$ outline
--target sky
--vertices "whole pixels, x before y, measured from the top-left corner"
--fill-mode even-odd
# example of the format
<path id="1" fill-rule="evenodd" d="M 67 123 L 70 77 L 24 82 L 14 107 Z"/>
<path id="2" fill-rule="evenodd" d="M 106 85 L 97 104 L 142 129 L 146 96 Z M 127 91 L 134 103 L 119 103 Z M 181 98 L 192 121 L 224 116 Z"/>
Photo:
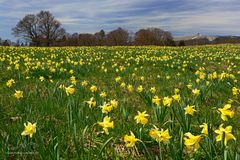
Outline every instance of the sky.
<path id="1" fill-rule="evenodd" d="M 65 29 L 70 33 L 95 33 L 102 29 L 103 29 L 107 32 L 115 29 L 121 27 L 128 30 L 133 33 L 134 32 L 141 28 L 157 27 L 170 32 L 175 36 L 179 36 L 194 35 L 198 33 L 205 35 L 240 35 L 240 0 L 0 0 L 0 37 L 3 39 L 17 40 L 12 34 L 12 29 L 25 14 L 35 14 L 42 10 L 48 10 L 54 15 L 56 19 L 60 21 Z"/>

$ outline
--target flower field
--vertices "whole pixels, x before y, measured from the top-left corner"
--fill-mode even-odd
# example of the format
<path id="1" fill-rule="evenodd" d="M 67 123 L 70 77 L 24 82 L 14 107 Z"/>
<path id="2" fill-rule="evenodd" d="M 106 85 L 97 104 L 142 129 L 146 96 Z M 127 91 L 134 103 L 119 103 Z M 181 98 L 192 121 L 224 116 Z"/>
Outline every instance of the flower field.
<path id="1" fill-rule="evenodd" d="M 212 46 L 184 47 L 82 47 L 41 48 L 27 47 L 0 47 L 0 159 L 134 159 L 218 159 L 240 159 L 240 45 L 214 45 Z"/>

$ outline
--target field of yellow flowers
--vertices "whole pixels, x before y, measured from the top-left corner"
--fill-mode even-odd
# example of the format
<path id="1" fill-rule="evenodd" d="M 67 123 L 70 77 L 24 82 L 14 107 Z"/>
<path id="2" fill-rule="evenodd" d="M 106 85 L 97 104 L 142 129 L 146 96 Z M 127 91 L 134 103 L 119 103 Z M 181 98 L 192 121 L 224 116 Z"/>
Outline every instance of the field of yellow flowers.
<path id="1" fill-rule="evenodd" d="M 184 159 L 209 159 L 240 160 L 240 45 L 217 45 L 215 46 L 183 47 L 73 47 L 51 48 L 17 47 L 0 47 L 0 159 L 98 159 L 173 159 L 177 160 Z"/>

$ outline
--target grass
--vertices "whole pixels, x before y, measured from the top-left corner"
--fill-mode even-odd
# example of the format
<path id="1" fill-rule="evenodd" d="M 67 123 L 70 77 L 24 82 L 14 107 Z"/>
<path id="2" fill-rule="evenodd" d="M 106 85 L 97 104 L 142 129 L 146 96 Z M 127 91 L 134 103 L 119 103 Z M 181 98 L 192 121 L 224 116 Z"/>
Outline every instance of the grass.
<path id="1" fill-rule="evenodd" d="M 21 47 L 0 47 L 0 159 L 188 159 L 192 158 L 199 159 L 239 159 L 240 155 L 239 113 L 240 97 L 239 83 L 240 73 L 240 45 L 214 45 L 212 46 L 186 47 L 75 47 L 49 48 Z M 164 130 L 168 129 L 171 138 L 164 144 L 160 137 L 160 142 L 150 136 L 149 131 L 155 127 Z M 228 133 L 223 133 L 222 142 L 217 140 L 216 131 L 222 123 L 223 127 L 232 126 L 231 132 L 235 139 L 230 139 L 225 146 L 223 142 Z M 36 131 L 32 138 L 21 135 L 27 122 L 37 123 Z M 221 118 L 221 114 L 218 109 L 229 103 L 234 116 L 225 121 Z M 114 123 L 114 128 L 108 127 L 109 135 L 105 133 L 98 122 L 102 122 L 107 114 Z M 186 132 L 202 138 L 188 149 L 185 143 Z M 119 104 L 108 113 L 102 113 L 100 106 L 115 99 Z M 138 140 L 133 147 L 127 147 L 124 141 L 124 136 L 129 135 L 131 130 Z M 163 97 L 172 97 L 175 93 L 177 87 L 181 98 L 179 102 L 173 99 L 170 106 L 164 106 Z M 136 123 L 135 118 L 138 112 L 146 111 L 148 121 L 145 125 Z M 194 105 L 196 111 L 193 115 L 185 114 L 184 108 L 188 105 Z M 59 85 L 70 86 L 76 90 L 73 94 L 67 95 L 64 87 L 59 89 Z M 208 123 L 208 135 L 201 133 L 202 128 L 198 127 L 204 123 Z M 93 98 L 97 106 L 90 108 L 86 102 Z M 23 98 L 16 98 L 14 94 L 16 90 L 23 91 Z M 159 105 L 155 104 L 151 101 L 155 95 L 161 98 Z M 200 94 L 195 96 L 192 92 L 193 89 L 200 89 Z M 91 92 L 90 88 L 94 84 L 97 88 L 97 92 Z M 15 82 L 10 87 L 5 84 L 11 79 Z M 129 91 L 128 85 L 133 85 L 133 91 Z M 237 88 L 236 95 L 233 95 L 233 87 Z M 76 80 L 76 84 L 70 79 L 73 75 Z M 144 91 L 137 91 L 141 84 Z M 82 81 L 87 81 L 88 85 L 82 85 Z M 156 88 L 156 92 L 151 91 L 152 86 Z M 106 93 L 106 97 L 101 96 L 102 91 Z M 43 82 L 38 78 L 44 77 Z M 191 83 L 193 87 L 186 87 Z M 199 147 L 194 146 L 199 143 Z"/>

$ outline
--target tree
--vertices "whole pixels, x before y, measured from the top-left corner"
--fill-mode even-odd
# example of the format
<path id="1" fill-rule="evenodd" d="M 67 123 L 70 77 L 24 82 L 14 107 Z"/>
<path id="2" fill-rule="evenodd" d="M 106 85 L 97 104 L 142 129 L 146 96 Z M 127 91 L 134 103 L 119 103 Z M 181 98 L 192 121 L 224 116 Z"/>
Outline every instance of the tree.
<path id="1" fill-rule="evenodd" d="M 104 45 L 105 45 L 105 41 L 106 37 L 105 32 L 104 30 L 100 30 L 100 31 L 94 34 L 97 42 L 96 41 L 97 45 L 101 46 Z"/>
<path id="2" fill-rule="evenodd" d="M 158 28 L 149 28 L 147 29 L 141 29 L 135 33 L 135 37 L 134 44 L 137 45 L 159 45 L 161 46 L 166 45 L 170 45 L 170 46 L 174 45 L 174 42 L 171 33 Z"/>
<path id="3" fill-rule="evenodd" d="M 178 46 L 185 46 L 185 44 L 184 40 L 180 40 L 178 44 Z"/>
<path id="4" fill-rule="evenodd" d="M 61 27 L 61 23 L 59 21 L 55 20 L 54 16 L 48 11 L 40 11 L 37 15 L 31 14 L 26 15 L 23 19 L 21 19 L 13 29 L 13 34 L 17 37 L 21 37 L 28 41 L 33 45 L 40 46 L 38 45 L 51 46 L 56 40 L 57 42 L 60 38 L 61 40 L 65 34 L 65 30 Z"/>
<path id="5" fill-rule="evenodd" d="M 87 34 L 79 34 L 78 43 L 78 45 L 83 46 L 96 46 L 97 44 L 96 36 L 95 35 L 86 33 Z"/>
<path id="6" fill-rule="evenodd" d="M 128 31 L 121 28 L 119 28 L 117 29 L 112 31 L 108 33 L 106 38 L 107 44 L 107 45 L 111 45 L 111 46 L 115 45 L 119 46 L 128 45 L 129 39 L 129 35 Z"/>
<path id="7" fill-rule="evenodd" d="M 38 20 L 36 16 L 36 15 L 31 14 L 27 14 L 23 19 L 18 22 L 16 26 L 12 29 L 13 31 L 13 35 L 15 35 L 17 37 L 21 37 L 25 39 L 27 40 L 25 41 L 29 41 L 34 45 L 39 46 L 39 40 L 40 34 L 38 32 Z"/>

